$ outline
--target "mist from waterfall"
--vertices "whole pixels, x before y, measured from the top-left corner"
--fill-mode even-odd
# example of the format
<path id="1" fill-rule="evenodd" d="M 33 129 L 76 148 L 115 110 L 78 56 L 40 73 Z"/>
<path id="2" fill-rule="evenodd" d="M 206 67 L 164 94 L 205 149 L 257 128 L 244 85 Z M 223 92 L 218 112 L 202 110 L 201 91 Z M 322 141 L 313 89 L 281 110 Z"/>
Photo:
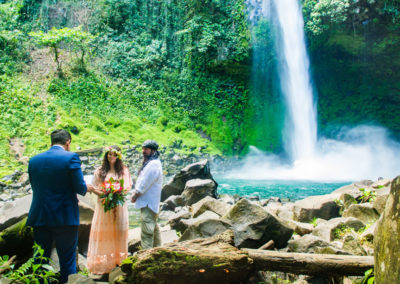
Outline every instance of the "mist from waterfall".
<path id="1" fill-rule="evenodd" d="M 285 100 L 287 111 L 283 136 L 285 148 L 289 161 L 276 155 L 264 153 L 253 146 L 241 166 L 234 168 L 227 176 L 242 179 L 340 181 L 354 181 L 363 179 L 392 178 L 400 173 L 400 144 L 391 139 L 386 129 L 375 125 L 363 125 L 351 128 L 342 127 L 334 139 L 321 137 L 317 140 L 317 128 L 316 111 L 309 69 L 309 62 L 304 39 L 304 24 L 299 0 L 249 0 L 250 18 L 253 22 L 263 17 L 269 20 L 276 36 L 276 50 L 278 58 L 278 68 L 282 93 Z"/>

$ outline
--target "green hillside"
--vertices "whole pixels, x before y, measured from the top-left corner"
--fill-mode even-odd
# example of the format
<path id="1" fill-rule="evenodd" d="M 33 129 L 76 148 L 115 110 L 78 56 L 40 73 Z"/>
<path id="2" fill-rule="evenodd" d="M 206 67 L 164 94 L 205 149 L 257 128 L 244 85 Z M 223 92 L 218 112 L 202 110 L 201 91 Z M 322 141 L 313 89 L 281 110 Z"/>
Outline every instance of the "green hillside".
<path id="1" fill-rule="evenodd" d="M 249 24 L 245 0 L 172 1 L 112 0 L 0 0 L 0 166 L 0 177 L 19 169 L 25 169 L 26 158 L 49 147 L 49 133 L 56 128 L 66 128 L 73 133 L 73 150 L 123 143 L 139 144 L 147 138 L 155 138 L 164 146 L 185 145 L 177 151 L 198 153 L 199 149 L 212 154 L 245 155 L 250 145 L 272 152 L 282 152 L 282 129 L 285 110 L 280 98 L 273 38 L 268 21 L 261 21 L 254 28 Z M 397 1 L 303 0 L 303 11 L 312 71 L 317 94 L 319 133 L 329 137 L 340 126 L 352 126 L 361 123 L 377 124 L 387 127 L 395 137 L 400 138 L 400 71 L 399 45 L 400 33 L 400 5 Z"/>

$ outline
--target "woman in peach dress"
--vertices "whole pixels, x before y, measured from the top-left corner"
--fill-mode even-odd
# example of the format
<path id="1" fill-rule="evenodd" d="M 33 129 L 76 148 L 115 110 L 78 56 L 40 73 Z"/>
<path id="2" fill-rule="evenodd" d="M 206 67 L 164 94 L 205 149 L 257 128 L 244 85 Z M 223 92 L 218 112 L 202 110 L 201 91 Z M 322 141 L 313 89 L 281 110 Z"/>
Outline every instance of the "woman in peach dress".
<path id="1" fill-rule="evenodd" d="M 128 213 L 127 202 L 115 208 L 105 212 L 99 196 L 98 198 L 92 222 L 89 241 L 87 260 L 88 271 L 93 274 L 109 274 L 113 268 L 122 263 L 120 262 L 128 256 Z M 117 145 L 110 147 L 106 147 L 106 152 L 104 156 L 102 166 L 96 169 L 94 175 L 93 184 L 96 188 L 100 188 L 103 182 L 108 181 L 112 178 L 116 180 L 124 179 L 124 190 L 129 191 L 132 186 L 132 181 L 127 167 L 122 162 L 121 150 Z"/>

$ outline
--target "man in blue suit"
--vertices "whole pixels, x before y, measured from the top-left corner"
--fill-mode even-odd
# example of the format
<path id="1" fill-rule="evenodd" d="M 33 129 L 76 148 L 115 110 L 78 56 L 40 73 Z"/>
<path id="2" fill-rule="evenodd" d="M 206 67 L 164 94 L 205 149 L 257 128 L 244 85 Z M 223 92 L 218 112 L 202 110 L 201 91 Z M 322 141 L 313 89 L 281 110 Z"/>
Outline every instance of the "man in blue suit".
<path id="1" fill-rule="evenodd" d="M 86 185 L 83 176 L 81 168 L 81 162 L 79 156 L 75 153 L 70 152 L 71 135 L 66 130 L 56 130 L 51 133 L 51 141 L 52 147 L 47 151 L 39 154 L 30 159 L 28 170 L 31 185 L 33 192 L 33 198 L 26 225 L 33 227 L 34 235 L 34 239 L 44 250 L 44 256 L 50 257 L 53 241 L 55 241 L 57 253 L 59 257 L 61 277 L 61 282 L 64 283 L 68 281 L 68 275 L 76 273 L 76 251 L 78 238 L 79 212 L 77 194 L 85 195 L 87 191 L 92 192 L 96 191 L 92 185 Z"/>

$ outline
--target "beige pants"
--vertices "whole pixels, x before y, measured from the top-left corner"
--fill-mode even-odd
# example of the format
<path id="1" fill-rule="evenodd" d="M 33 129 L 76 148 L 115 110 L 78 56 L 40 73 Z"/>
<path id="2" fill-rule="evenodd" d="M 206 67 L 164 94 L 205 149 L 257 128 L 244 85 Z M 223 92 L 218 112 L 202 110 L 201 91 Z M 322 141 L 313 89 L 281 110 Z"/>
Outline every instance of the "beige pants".
<path id="1" fill-rule="evenodd" d="M 141 245 L 143 249 L 153 248 L 154 247 L 161 246 L 161 239 L 159 227 L 157 223 L 158 214 L 154 213 L 151 209 L 146 206 L 147 207 L 141 208 Z"/>

